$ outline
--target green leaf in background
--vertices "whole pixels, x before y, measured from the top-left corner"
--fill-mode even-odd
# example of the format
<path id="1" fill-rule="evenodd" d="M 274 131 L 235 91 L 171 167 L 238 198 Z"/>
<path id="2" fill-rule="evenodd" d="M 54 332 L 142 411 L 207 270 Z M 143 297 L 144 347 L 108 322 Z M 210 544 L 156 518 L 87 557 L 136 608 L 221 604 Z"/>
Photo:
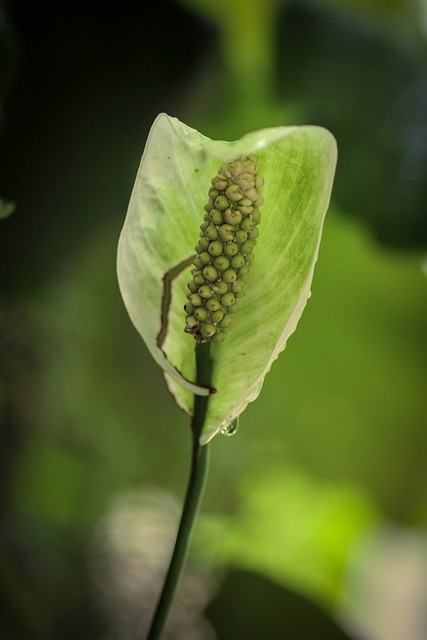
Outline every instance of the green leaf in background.
<path id="1" fill-rule="evenodd" d="M 118 249 L 118 275 L 121 292 L 130 317 L 156 360 L 164 369 L 168 385 L 180 407 L 191 415 L 194 393 L 208 393 L 190 381 L 195 379 L 194 338 L 184 333 L 184 311 L 189 273 L 179 266 L 190 264 L 204 212 L 208 190 L 219 166 L 241 156 L 256 155 L 259 172 L 264 178 L 262 216 L 259 239 L 244 300 L 225 342 L 212 346 L 213 374 L 212 383 L 217 392 L 211 396 L 201 439 L 203 445 L 230 424 L 258 396 L 265 376 L 294 330 L 308 298 L 319 246 L 323 221 L 329 202 L 336 161 L 336 145 L 332 134 L 320 127 L 277 127 L 248 134 L 236 142 L 213 141 L 173 118 L 161 113 L 152 127 L 136 180 Z M 166 332 L 165 327 L 165 297 L 168 301 Z"/>
<path id="2" fill-rule="evenodd" d="M 326 482 L 289 463 L 286 469 L 273 465 L 273 469 L 258 467 L 258 473 L 246 477 L 238 483 L 239 497 L 239 510 L 231 516 L 214 514 L 203 516 L 201 524 L 204 545 L 200 552 L 208 556 L 211 562 L 258 572 L 315 600 L 332 613 L 340 597 L 349 553 L 356 540 L 381 522 L 381 513 L 367 495 L 355 487 L 344 483 Z"/>
<path id="3" fill-rule="evenodd" d="M 219 47 L 224 61 L 224 65 L 233 84 L 238 86 L 239 92 L 250 97 L 251 101 L 269 99 L 274 85 L 274 67 L 276 31 L 280 6 L 285 3 L 281 0 L 232 0 L 181 0 L 181 2 L 211 21 L 217 26 L 219 35 Z M 240 37 L 236 37 L 236 25 L 238 25 Z"/>
<path id="4" fill-rule="evenodd" d="M 1 198 L 0 199 L 0 220 L 8 217 L 13 214 L 16 208 L 16 204 L 15 203 L 11 201 L 7 201 Z"/>

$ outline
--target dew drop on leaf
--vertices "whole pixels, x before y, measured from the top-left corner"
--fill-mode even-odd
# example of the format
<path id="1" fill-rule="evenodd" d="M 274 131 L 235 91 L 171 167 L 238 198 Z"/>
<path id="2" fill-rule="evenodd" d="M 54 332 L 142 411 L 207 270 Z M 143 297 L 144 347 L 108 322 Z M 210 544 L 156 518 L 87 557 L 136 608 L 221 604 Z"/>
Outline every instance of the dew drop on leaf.
<path id="1" fill-rule="evenodd" d="M 225 427 L 220 431 L 221 435 L 230 436 L 232 436 L 236 434 L 238 430 L 239 426 L 239 418 L 235 418 L 230 424 Z"/>

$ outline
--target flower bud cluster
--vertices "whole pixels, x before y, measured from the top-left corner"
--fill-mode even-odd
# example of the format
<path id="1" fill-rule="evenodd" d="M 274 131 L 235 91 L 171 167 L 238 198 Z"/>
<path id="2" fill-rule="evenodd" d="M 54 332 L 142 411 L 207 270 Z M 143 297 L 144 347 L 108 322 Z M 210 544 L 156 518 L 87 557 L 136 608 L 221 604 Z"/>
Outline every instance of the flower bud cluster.
<path id="1" fill-rule="evenodd" d="M 221 167 L 217 175 L 211 182 L 209 193 L 209 201 L 205 206 L 204 221 L 200 228 L 200 239 L 195 249 L 198 255 L 193 262 L 192 279 L 188 286 L 187 303 L 184 308 L 186 313 L 186 332 L 192 333 L 198 342 L 214 341 L 219 342 L 223 340 L 225 332 L 233 323 L 233 314 L 239 307 L 238 300 L 245 295 L 244 284 L 249 276 L 249 268 L 254 256 L 253 252 L 259 233 L 257 226 L 261 217 L 259 207 L 264 201 L 259 192 L 264 180 L 259 176 L 255 157 L 240 157 L 240 158 Z"/>

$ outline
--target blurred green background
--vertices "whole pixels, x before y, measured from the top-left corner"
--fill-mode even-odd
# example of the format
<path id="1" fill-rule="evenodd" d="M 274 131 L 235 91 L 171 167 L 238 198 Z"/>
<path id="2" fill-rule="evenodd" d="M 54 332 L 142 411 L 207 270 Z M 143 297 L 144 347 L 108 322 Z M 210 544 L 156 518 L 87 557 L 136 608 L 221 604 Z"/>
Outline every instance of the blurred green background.
<path id="1" fill-rule="evenodd" d="M 173 404 L 157 367 L 129 321 L 119 295 L 115 272 L 116 246 L 148 130 L 158 112 L 165 111 L 210 136 L 231 140 L 255 128 L 292 124 L 318 124 L 328 127 L 338 139 L 339 164 L 310 302 L 294 336 L 267 378 L 260 398 L 244 412 L 237 436 L 214 440 L 210 478 L 189 564 L 164 637 L 170 640 L 258 639 L 269 640 L 424 640 L 427 636 L 427 406 L 427 251 L 427 6 L 420 0 L 182 0 L 98 6 L 87 3 L 32 4 L 17 0 L 0 4 L 0 212 L 17 205 L 13 215 L 0 220 L 0 409 L 1 413 L 0 486 L 0 639 L 9 640 L 142 639 L 167 562 L 187 478 L 191 442 L 186 418 Z"/>

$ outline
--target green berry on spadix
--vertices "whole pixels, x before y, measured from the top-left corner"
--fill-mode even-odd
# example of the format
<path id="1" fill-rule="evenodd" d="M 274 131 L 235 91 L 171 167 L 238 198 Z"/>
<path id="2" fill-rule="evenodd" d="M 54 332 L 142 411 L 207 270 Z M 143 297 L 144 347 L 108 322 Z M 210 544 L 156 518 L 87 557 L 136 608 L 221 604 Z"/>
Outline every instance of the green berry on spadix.
<path id="1" fill-rule="evenodd" d="M 264 180 L 259 176 L 255 156 L 243 157 L 223 165 L 211 182 L 211 186 L 208 191 L 209 202 L 204 207 L 205 213 L 204 220 L 200 227 L 200 239 L 195 249 L 198 254 L 193 263 L 193 278 L 188 285 L 190 306 L 185 304 L 186 317 L 185 332 L 193 334 L 197 342 L 222 341 L 225 331 L 234 323 L 231 314 L 238 309 L 234 296 L 243 297 L 243 281 L 248 279 L 249 265 L 253 258 L 253 249 L 256 244 L 259 232 L 256 226 L 261 220 L 259 206 L 264 202 L 259 192 Z"/>

